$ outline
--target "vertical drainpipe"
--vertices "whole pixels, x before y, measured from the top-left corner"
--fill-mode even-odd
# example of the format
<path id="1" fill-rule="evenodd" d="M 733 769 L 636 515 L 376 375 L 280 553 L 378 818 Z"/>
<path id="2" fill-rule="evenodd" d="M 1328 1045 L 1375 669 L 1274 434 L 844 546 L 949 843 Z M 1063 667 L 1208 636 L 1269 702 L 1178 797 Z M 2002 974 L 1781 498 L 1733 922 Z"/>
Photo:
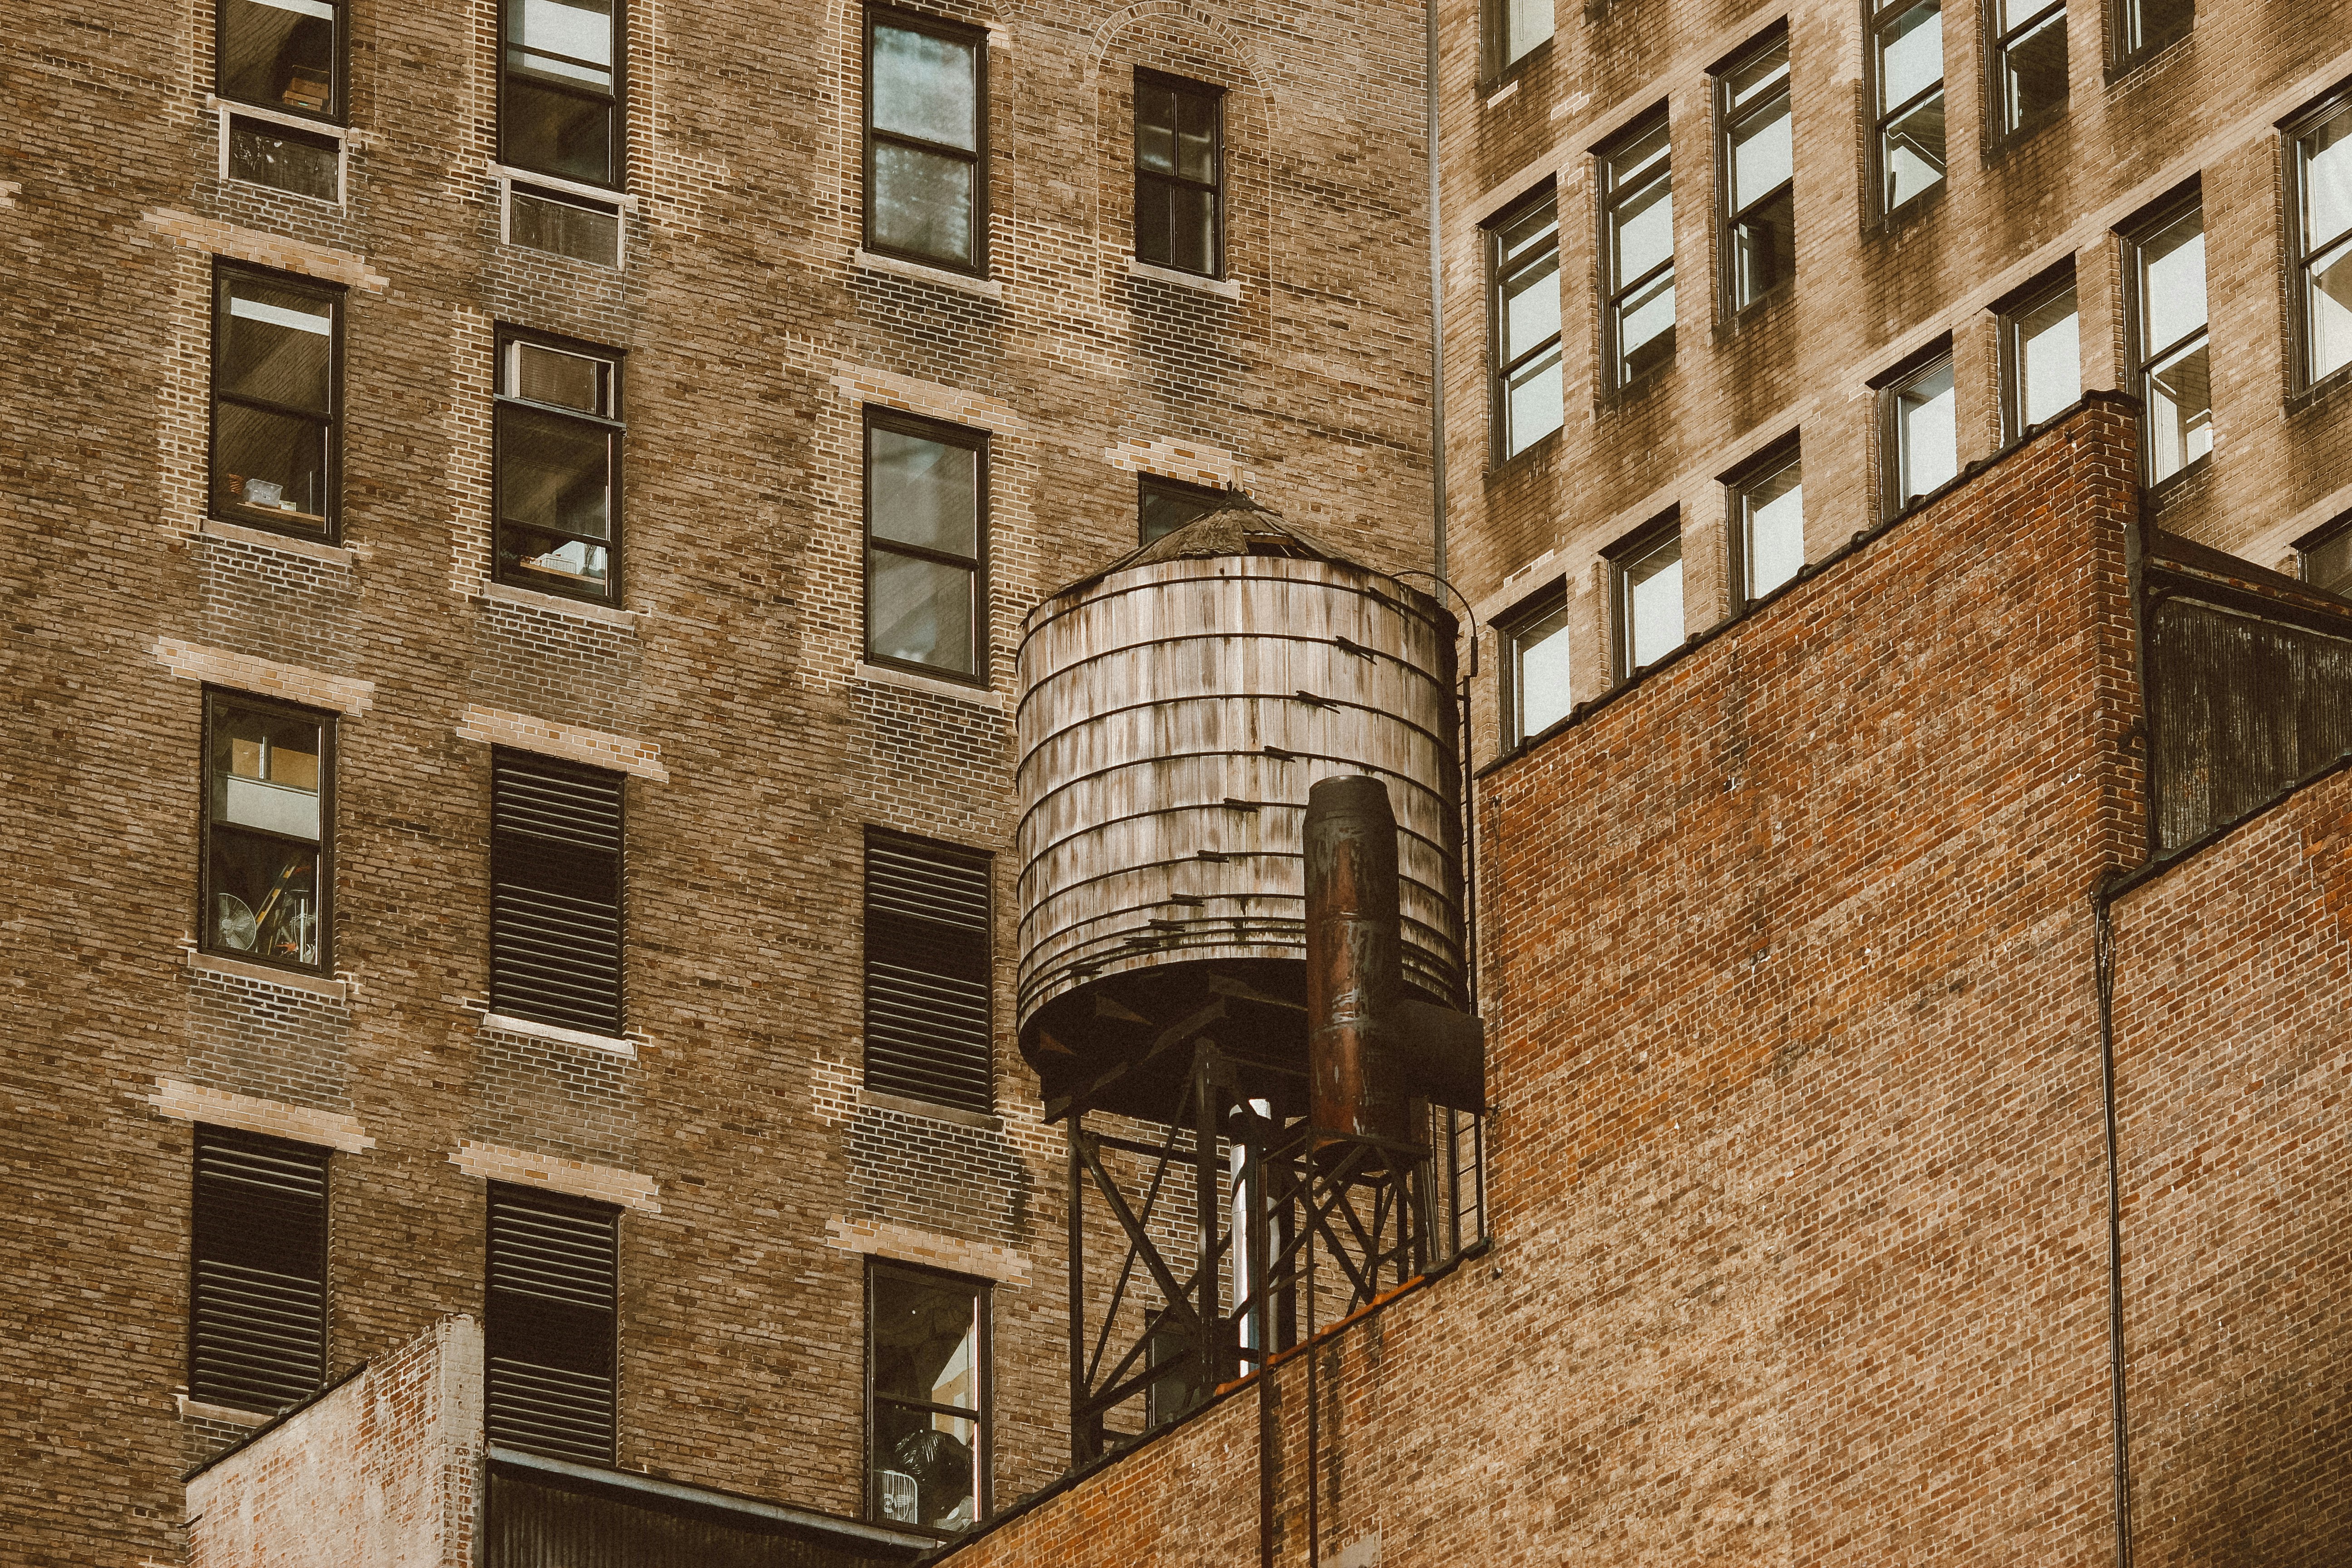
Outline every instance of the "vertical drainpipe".
<path id="1" fill-rule="evenodd" d="M 1425 133 L 1428 182 L 1428 226 L 1431 299 L 1431 374 L 1433 498 L 1433 570 L 1443 584 L 1449 579 L 1444 346 L 1444 289 L 1442 264 L 1439 84 L 1438 0 L 1426 0 Z"/>

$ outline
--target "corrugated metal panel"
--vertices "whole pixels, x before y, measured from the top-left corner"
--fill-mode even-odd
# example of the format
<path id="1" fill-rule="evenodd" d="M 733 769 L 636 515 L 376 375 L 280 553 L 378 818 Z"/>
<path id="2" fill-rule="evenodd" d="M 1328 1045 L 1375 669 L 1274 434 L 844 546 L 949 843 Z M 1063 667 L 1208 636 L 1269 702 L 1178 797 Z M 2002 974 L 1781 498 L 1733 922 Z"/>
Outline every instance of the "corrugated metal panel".
<path id="1" fill-rule="evenodd" d="M 621 877 L 622 857 L 622 775 L 503 749 L 493 753 L 491 1004 L 494 1011 L 606 1035 L 618 1035 L 623 1027 Z"/>
<path id="2" fill-rule="evenodd" d="M 2158 849 L 2177 849 L 2244 816 L 2298 783 L 2333 763 L 2352 745 L 2352 642 L 2191 598 L 2158 600 L 2150 617 L 2149 660 Z"/>
<path id="3" fill-rule="evenodd" d="M 908 1563 L 919 1550 L 762 1520 L 720 1507 L 704 1508 L 588 1486 L 554 1483 L 495 1463 L 489 1468 L 483 1568 L 864 1568 L 866 1564 Z"/>
<path id="4" fill-rule="evenodd" d="M 228 1130 L 199 1126 L 195 1140 L 189 1397 L 240 1409 L 273 1411 L 299 1401 L 319 1388 L 325 1367 L 328 1151 Z"/>
<path id="5" fill-rule="evenodd" d="M 485 1429 L 490 1440 L 525 1450 L 589 1463 L 612 1463 L 616 1414 L 614 1346 L 617 1276 L 617 1210 L 604 1205 L 493 1184 L 489 1189 L 486 1307 L 487 1369 Z"/>
<path id="6" fill-rule="evenodd" d="M 866 866 L 866 1084 L 876 1090 L 983 1112 L 992 1109 L 990 935 L 992 906 L 991 858 L 978 852 L 877 831 L 868 835 Z"/>
<path id="7" fill-rule="evenodd" d="M 1302 820 L 1308 787 L 1325 776 L 1363 772 L 1386 783 L 1399 824 L 1404 972 L 1418 989 L 1452 1003 L 1463 995 L 1457 700 L 1453 686 L 1454 623 L 1434 602 L 1379 574 L 1341 561 L 1222 555 L 1157 562 L 1114 572 L 1050 600 L 1032 614 L 1019 656 L 1020 1018 L 1024 1030 L 1042 1007 L 1094 979 L 1186 960 L 1304 959 Z"/>

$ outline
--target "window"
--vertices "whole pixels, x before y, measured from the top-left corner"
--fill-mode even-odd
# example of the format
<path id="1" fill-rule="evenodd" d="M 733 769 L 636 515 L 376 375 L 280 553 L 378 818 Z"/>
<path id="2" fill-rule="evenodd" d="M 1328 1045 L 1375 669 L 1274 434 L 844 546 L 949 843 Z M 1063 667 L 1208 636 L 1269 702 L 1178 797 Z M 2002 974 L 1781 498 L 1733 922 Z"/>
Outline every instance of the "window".
<path id="1" fill-rule="evenodd" d="M 341 202 L 341 143 L 337 136 L 271 123 L 234 113 L 227 115 L 222 174 L 226 178 L 270 187 L 293 195 L 331 203 Z"/>
<path id="2" fill-rule="evenodd" d="M 497 575 L 501 582 L 567 596 L 615 604 L 618 593 L 619 492 L 615 479 L 622 434 L 620 360 L 612 351 L 503 331 L 499 335 L 496 409 Z"/>
<path id="3" fill-rule="evenodd" d="M 2194 25 L 2194 0 L 2114 0 L 2113 16 L 2116 32 L 2112 48 L 2118 66 L 2132 64 L 2187 35 Z"/>
<path id="4" fill-rule="evenodd" d="M 1135 80 L 1135 254 L 1139 261 L 1210 276 L 1222 274 L 1222 89 L 1139 70 Z"/>
<path id="5" fill-rule="evenodd" d="M 1771 448 L 1728 481 L 1733 595 L 1739 603 L 1751 604 L 1767 596 L 1794 579 L 1805 562 L 1801 451 L 1793 438 Z"/>
<path id="6" fill-rule="evenodd" d="M 1719 183 L 1724 196 L 1722 274 L 1729 309 L 1737 313 L 1794 276 L 1792 155 L 1789 43 L 1784 32 L 1716 78 L 1723 175 Z"/>
<path id="7" fill-rule="evenodd" d="M 1606 305 L 1604 360 L 1611 386 L 1622 387 L 1671 362 L 1675 348 L 1675 289 L 1668 122 L 1663 108 L 1599 154 Z"/>
<path id="8" fill-rule="evenodd" d="M 345 24 L 341 5 L 333 0 L 218 0 L 215 89 L 219 98 L 300 117 L 339 123 L 344 119 Z"/>
<path id="9" fill-rule="evenodd" d="M 484 1435 L 490 1443 L 574 1462 L 608 1466 L 615 1461 L 618 1208 L 558 1193 L 493 1183 L 488 1186 L 486 1247 Z"/>
<path id="10" fill-rule="evenodd" d="M 331 821 L 331 720 L 314 712 L 215 690 L 206 695 L 206 805 L 201 903 L 203 943 L 206 950 L 290 968 L 322 972 L 328 964 L 326 892 L 332 886 L 328 851 Z"/>
<path id="11" fill-rule="evenodd" d="M 200 1403 L 271 1413 L 305 1399 L 324 1382 L 327 1331 L 328 1151 L 252 1133 L 198 1124 L 194 1132 L 188 1397 Z"/>
<path id="12" fill-rule="evenodd" d="M 618 68 L 622 21 L 618 0 L 504 0 L 505 24 L 504 69 L 500 89 L 500 158 L 508 166 L 602 187 L 620 184 Z"/>
<path id="13" fill-rule="evenodd" d="M 2082 390 L 2076 293 L 2071 260 L 2058 278 L 2040 281 L 2000 313 L 2003 438 L 2013 441 L 2081 399 Z"/>
<path id="14" fill-rule="evenodd" d="M 2296 542 L 2305 583 L 2340 596 L 2352 597 L 2352 515 L 2346 515 Z"/>
<path id="15" fill-rule="evenodd" d="M 877 662 L 985 684 L 982 569 L 985 531 L 985 437 L 981 433 L 868 409 L 866 433 L 866 510 L 868 546 L 866 637 L 867 657 Z"/>
<path id="16" fill-rule="evenodd" d="M 1609 552 L 1617 622 L 1615 646 L 1618 679 L 1623 679 L 1657 662 L 1683 644 L 1685 636 L 1683 595 L 1683 555 L 1678 520 L 1670 515 L 1620 543 Z"/>
<path id="17" fill-rule="evenodd" d="M 1567 717 L 1574 704 L 1570 682 L 1569 605 L 1564 584 L 1556 584 L 1511 613 L 1498 626 L 1507 652 L 1507 663 L 1508 731 L 1506 743 L 1515 745 L 1534 737 Z"/>
<path id="18" fill-rule="evenodd" d="M 2352 363 L 2352 90 L 2348 90 L 2305 119 L 2293 139 L 2290 218 L 2294 246 L 2299 380 L 2304 386 L 2313 385 Z"/>
<path id="19" fill-rule="evenodd" d="M 1946 172 L 1946 132 L 1941 0 L 1871 0 L 1874 14 L 1870 27 L 1874 65 L 1876 168 L 1881 210 L 1889 216 L 1941 186 Z"/>
<path id="20" fill-rule="evenodd" d="M 2213 446 L 2202 205 L 2192 205 L 2158 218 L 2126 242 L 2131 322 L 2133 388 L 2142 397 L 2145 429 L 2144 466 L 2148 483 L 2162 481 L 2209 453 Z"/>
<path id="21" fill-rule="evenodd" d="M 866 244 L 872 250 L 976 272 L 985 270 L 986 166 L 985 33 L 908 14 L 875 8 L 866 12 Z"/>
<path id="22" fill-rule="evenodd" d="M 225 520 L 285 532 L 331 536 L 336 522 L 340 452 L 341 290 L 280 275 L 222 265 L 215 269 L 215 292 L 211 488 L 215 514 Z"/>
<path id="23" fill-rule="evenodd" d="M 1998 139 L 2021 135 L 2063 110 L 2068 97 L 2066 0 L 1987 0 L 1986 16 L 1993 35 L 1988 89 L 1991 103 L 1991 129 Z"/>
<path id="24" fill-rule="evenodd" d="M 1487 48 L 1493 73 L 1506 69 L 1552 37 L 1555 25 L 1555 0 L 1486 0 Z"/>
<path id="25" fill-rule="evenodd" d="M 869 1089 L 982 1113 L 992 1110 L 992 859 L 986 853 L 869 828 L 866 837 L 865 898 L 866 1085 Z"/>
<path id="26" fill-rule="evenodd" d="M 498 748 L 492 759 L 490 989 L 491 1012 L 612 1037 L 620 1036 L 623 1024 L 623 775 L 535 754 Z"/>
<path id="27" fill-rule="evenodd" d="M 614 268 L 622 265 L 622 227 L 619 205 L 595 201 L 571 192 L 560 192 L 509 181 L 505 186 L 504 237 L 507 243 Z"/>
<path id="28" fill-rule="evenodd" d="M 1881 384 L 1884 508 L 1890 517 L 1955 478 L 1958 470 L 1954 369 L 1948 341 Z"/>
<path id="29" fill-rule="evenodd" d="M 1495 365 L 1494 420 L 1500 457 L 1507 459 L 1560 427 L 1563 419 L 1557 209 L 1553 192 L 1548 189 L 1515 206 L 1488 228 L 1493 289 Z"/>
<path id="30" fill-rule="evenodd" d="M 985 1287 L 960 1279 L 876 1261 L 868 1272 L 869 1456 L 873 1519 L 951 1532 L 968 1528 L 985 1516 L 988 1484 L 988 1293 Z"/>
<path id="31" fill-rule="evenodd" d="M 1228 500 L 1225 492 L 1152 476 L 1139 474 L 1139 542 L 1146 545 L 1224 507 Z"/>

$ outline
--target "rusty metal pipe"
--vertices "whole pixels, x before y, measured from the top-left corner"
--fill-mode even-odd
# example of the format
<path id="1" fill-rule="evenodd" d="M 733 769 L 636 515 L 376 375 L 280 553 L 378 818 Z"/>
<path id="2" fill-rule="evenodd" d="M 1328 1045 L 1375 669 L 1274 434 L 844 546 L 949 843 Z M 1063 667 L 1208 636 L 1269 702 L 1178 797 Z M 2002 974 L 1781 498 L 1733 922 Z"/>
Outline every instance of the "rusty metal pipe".
<path id="1" fill-rule="evenodd" d="M 1375 778 L 1359 774 L 1328 778 L 1311 786 L 1304 824 L 1305 894 L 1310 1123 L 1319 1152 L 1330 1139 L 1371 1140 L 1393 1146 L 1407 1143 L 1410 1107 L 1401 1064 L 1393 1062 L 1379 1025 L 1391 1014 L 1402 988 L 1397 827 L 1385 785 Z"/>

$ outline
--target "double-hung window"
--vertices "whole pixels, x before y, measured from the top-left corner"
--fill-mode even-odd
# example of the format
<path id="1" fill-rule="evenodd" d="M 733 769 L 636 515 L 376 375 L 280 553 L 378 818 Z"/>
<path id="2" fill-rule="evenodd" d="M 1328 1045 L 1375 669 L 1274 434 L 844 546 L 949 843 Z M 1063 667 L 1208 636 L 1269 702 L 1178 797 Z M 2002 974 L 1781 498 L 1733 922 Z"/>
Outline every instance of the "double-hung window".
<path id="1" fill-rule="evenodd" d="M 1604 290 L 1604 364 L 1609 386 L 1623 387 L 1671 363 L 1675 351 L 1675 305 L 1669 131 L 1666 110 L 1662 107 L 1598 153 Z"/>
<path id="2" fill-rule="evenodd" d="M 2296 542 L 2303 581 L 2314 586 L 2338 595 L 2352 597 L 2352 514 L 2341 516 Z"/>
<path id="3" fill-rule="evenodd" d="M 2143 462 L 2147 483 L 2160 482 L 2210 452 L 2213 442 L 2204 239 L 2200 203 L 2162 215 L 2126 238 L 2132 387 L 2141 397 L 2145 425 Z"/>
<path id="4" fill-rule="evenodd" d="M 2298 343 L 2296 382 L 2307 388 L 2352 363 L 2352 89 L 2347 89 L 2291 128 L 2290 228 L 2293 237 L 2292 276 Z"/>
<path id="5" fill-rule="evenodd" d="M 342 289 L 226 264 L 216 266 L 215 282 L 211 491 L 216 516 L 282 532 L 331 537 L 338 520 Z"/>
<path id="6" fill-rule="evenodd" d="M 1883 512 L 1891 517 L 1954 479 L 1958 470 L 1954 363 L 1949 342 L 1945 340 L 1880 383 Z"/>
<path id="7" fill-rule="evenodd" d="M 1223 271 L 1222 89 L 1139 69 L 1135 82 L 1135 248 L 1139 261 L 1214 277 Z"/>
<path id="8" fill-rule="evenodd" d="M 612 351 L 503 331 L 498 343 L 499 394 L 496 403 L 497 575 L 500 581 L 572 597 L 617 603 L 620 494 L 616 480 L 622 427 L 620 359 Z"/>
<path id="9" fill-rule="evenodd" d="M 619 62 L 622 19 L 618 0 L 504 0 L 505 23 L 504 66 L 500 89 L 501 161 L 513 168 L 602 187 L 617 186 L 620 174 Z"/>
<path id="10" fill-rule="evenodd" d="M 2126 68 L 2187 35 L 2194 26 L 2194 0 L 2111 0 L 2112 36 L 2111 49 L 2117 68 Z"/>
<path id="11" fill-rule="evenodd" d="M 1555 29 L 1555 0 L 1485 0 L 1486 45 L 1491 74 L 1504 71 L 1551 37 Z"/>
<path id="12" fill-rule="evenodd" d="M 216 689 L 206 696 L 205 846 L 200 900 L 203 945 L 207 951 L 291 968 L 322 973 L 329 965 L 328 933 L 333 721 L 323 714 Z"/>
<path id="13" fill-rule="evenodd" d="M 493 1444 L 579 1463 L 609 1467 L 616 1458 L 618 1208 L 568 1194 L 492 1183 L 488 1193 L 485 1300 L 484 1436 Z"/>
<path id="14" fill-rule="evenodd" d="M 2041 280 L 2000 313 L 2000 343 L 2003 439 L 2013 440 L 2077 401 L 2082 394 L 2077 298 L 2071 260 L 2060 276 Z"/>
<path id="15" fill-rule="evenodd" d="M 1508 683 L 1507 744 L 1515 745 L 1538 734 L 1568 716 L 1571 709 L 1570 605 L 1563 584 L 1555 584 L 1513 610 L 1498 626 L 1507 649 L 1506 678 Z"/>
<path id="16" fill-rule="evenodd" d="M 1494 361 L 1493 419 L 1498 457 L 1507 459 L 1560 427 L 1563 420 L 1559 230 L 1555 193 L 1548 188 L 1517 204 L 1486 230 L 1492 280 Z"/>
<path id="17" fill-rule="evenodd" d="M 986 34 L 981 30 L 876 6 L 866 11 L 866 246 L 874 251 L 971 272 L 986 271 Z"/>
<path id="18" fill-rule="evenodd" d="M 1992 37 L 1988 85 L 1992 131 L 1998 139 L 2020 136 L 2063 110 L 2069 94 L 2066 0 L 1986 0 L 1986 16 Z"/>
<path id="19" fill-rule="evenodd" d="M 1874 101 L 1874 157 L 1880 211 L 1890 216 L 1941 186 L 1946 174 L 1946 118 L 1941 0 L 1868 0 L 1873 11 L 1869 26 Z"/>
<path id="20" fill-rule="evenodd" d="M 1734 600 L 1744 605 L 1761 600 L 1794 578 L 1804 564 L 1805 550 L 1802 505 L 1801 449 L 1792 437 L 1769 449 L 1727 480 Z"/>
<path id="21" fill-rule="evenodd" d="M 866 841 L 865 917 L 866 1086 L 873 1090 L 985 1114 L 992 1110 L 992 861 L 986 853 L 872 828 Z"/>
<path id="22" fill-rule="evenodd" d="M 989 1291 L 982 1283 L 877 1260 L 869 1266 L 867 1299 L 869 1510 L 876 1521 L 945 1531 L 965 1530 L 985 1517 L 989 1478 Z"/>
<path id="23" fill-rule="evenodd" d="M 1794 276 L 1792 152 L 1789 42 L 1785 31 L 1750 52 L 1717 78 L 1717 120 L 1720 128 L 1723 256 L 1720 267 L 1729 310 L 1736 314 Z"/>
<path id="24" fill-rule="evenodd" d="M 324 1380 L 327 1343 L 328 1150 L 239 1131 L 200 1124 L 195 1129 L 190 1289 L 188 1396 L 197 1402 L 254 1412 L 275 1412 L 308 1397 Z"/>
<path id="25" fill-rule="evenodd" d="M 1148 544 L 1226 506 L 1225 492 L 1150 475 L 1139 475 L 1139 544 Z"/>
<path id="26" fill-rule="evenodd" d="M 338 127 L 345 121 L 347 19 L 341 0 L 217 0 L 215 89 L 223 102 L 261 110 L 262 115 L 227 113 L 226 166 L 227 177 L 331 202 L 340 200 L 341 140 L 331 132 L 306 130 L 300 121 Z"/>
<path id="27" fill-rule="evenodd" d="M 867 526 L 866 649 L 872 661 L 978 683 L 986 682 L 983 566 L 985 538 L 985 436 L 979 432 L 869 408 L 866 417 L 866 507 Z"/>
<path id="28" fill-rule="evenodd" d="M 1608 552 L 1616 621 L 1614 643 L 1617 679 L 1626 679 L 1662 659 L 1686 639 L 1683 592 L 1683 548 L 1678 518 L 1671 513 L 1620 542 Z"/>
<path id="29" fill-rule="evenodd" d="M 500 748 L 493 752 L 491 812 L 490 1007 L 493 1012 L 608 1037 L 620 1037 L 623 1026 L 623 774 L 527 752 Z"/>

